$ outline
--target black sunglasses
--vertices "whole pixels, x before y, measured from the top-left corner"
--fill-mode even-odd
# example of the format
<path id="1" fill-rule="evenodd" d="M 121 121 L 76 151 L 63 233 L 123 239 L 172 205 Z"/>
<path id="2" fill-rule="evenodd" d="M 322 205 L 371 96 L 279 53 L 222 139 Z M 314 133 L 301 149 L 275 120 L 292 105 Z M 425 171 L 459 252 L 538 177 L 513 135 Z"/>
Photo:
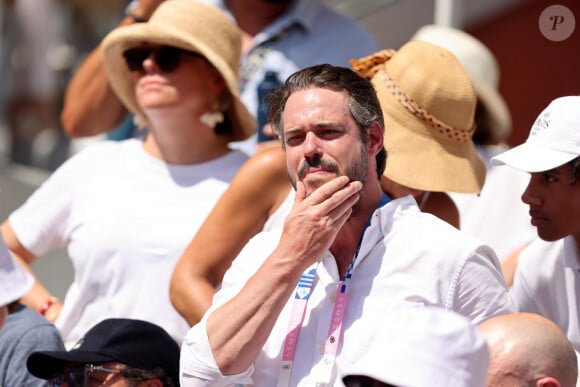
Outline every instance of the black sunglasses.
<path id="1" fill-rule="evenodd" d="M 175 71 L 180 65 L 182 55 L 188 55 L 201 58 L 205 58 L 201 54 L 169 46 L 163 46 L 159 47 L 135 47 L 127 50 L 122 54 L 125 60 L 128 68 L 131 72 L 144 71 L 143 64 L 144 60 L 148 58 L 153 54 L 153 59 L 161 71 L 165 73 L 169 73 Z"/>
<path id="2" fill-rule="evenodd" d="M 61 387 L 65 380 L 69 387 L 85 387 L 93 385 L 94 381 L 98 381 L 104 378 L 102 377 L 93 378 L 95 373 L 99 373 L 104 375 L 112 373 L 119 374 L 127 379 L 131 379 L 126 370 L 109 368 L 100 365 L 86 364 L 86 365 L 74 368 L 71 369 L 65 372 L 53 375 L 49 380 L 49 386 L 54 387 Z"/>
<path id="3" fill-rule="evenodd" d="M 67 371 L 68 372 L 53 375 L 49 380 L 49 386 L 54 387 L 60 387 L 66 381 L 67 384 L 72 387 L 84 387 L 85 383 L 84 367 L 78 367 Z"/>

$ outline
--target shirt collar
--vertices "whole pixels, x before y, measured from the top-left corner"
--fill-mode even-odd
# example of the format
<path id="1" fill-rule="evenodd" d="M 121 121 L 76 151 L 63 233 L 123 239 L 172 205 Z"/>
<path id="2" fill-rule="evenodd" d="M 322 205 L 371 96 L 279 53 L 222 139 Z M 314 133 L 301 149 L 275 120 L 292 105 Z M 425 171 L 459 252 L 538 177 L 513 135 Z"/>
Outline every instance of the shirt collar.
<path id="1" fill-rule="evenodd" d="M 580 255 L 579 248 L 573 236 L 568 236 L 564 238 L 564 245 L 563 249 L 564 257 L 564 265 L 571 268 L 576 269 L 580 269 Z"/>

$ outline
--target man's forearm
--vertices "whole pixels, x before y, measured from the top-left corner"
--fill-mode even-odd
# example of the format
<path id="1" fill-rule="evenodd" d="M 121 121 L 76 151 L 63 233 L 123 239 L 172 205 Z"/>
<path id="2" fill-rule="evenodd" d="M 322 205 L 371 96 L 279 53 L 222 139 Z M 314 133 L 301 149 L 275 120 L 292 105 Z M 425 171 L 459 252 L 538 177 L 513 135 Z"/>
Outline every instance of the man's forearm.
<path id="1" fill-rule="evenodd" d="M 224 375 L 238 374 L 246 370 L 255 362 L 272 330 L 276 321 L 285 305 L 295 288 L 302 271 L 296 264 L 277 259 L 275 252 L 249 280 L 241 291 L 233 298 L 210 315 L 207 322 L 207 332 L 216 363 Z"/>

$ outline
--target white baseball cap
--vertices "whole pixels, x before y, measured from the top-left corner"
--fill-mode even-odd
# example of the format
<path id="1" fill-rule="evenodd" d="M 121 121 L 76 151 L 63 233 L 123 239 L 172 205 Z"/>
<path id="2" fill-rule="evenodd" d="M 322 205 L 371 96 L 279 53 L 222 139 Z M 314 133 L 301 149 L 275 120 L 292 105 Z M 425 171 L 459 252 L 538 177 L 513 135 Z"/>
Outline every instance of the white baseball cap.
<path id="1" fill-rule="evenodd" d="M 0 234 L 0 306 L 7 305 L 19 299 L 27 293 L 33 286 L 33 277 L 19 265 L 9 251 L 3 239 Z"/>
<path id="2" fill-rule="evenodd" d="M 530 173 L 547 171 L 558 167 L 580 156 L 580 96 L 565 96 L 553 100 L 539 115 L 531 128 L 529 136 L 524 143 L 494 157 L 491 161 L 492 165 L 501 165 L 505 164 L 517 169 Z"/>
<path id="3" fill-rule="evenodd" d="M 344 382 L 344 377 L 356 375 L 370 377 L 381 382 L 399 386 L 412 387 L 450 386 L 459 387 L 485 387 L 489 362 L 489 354 L 486 342 L 483 336 L 467 318 L 454 312 L 434 307 L 406 307 L 391 309 L 377 316 L 362 315 L 345 333 L 344 345 L 340 355 L 337 359 L 337 373 Z"/>

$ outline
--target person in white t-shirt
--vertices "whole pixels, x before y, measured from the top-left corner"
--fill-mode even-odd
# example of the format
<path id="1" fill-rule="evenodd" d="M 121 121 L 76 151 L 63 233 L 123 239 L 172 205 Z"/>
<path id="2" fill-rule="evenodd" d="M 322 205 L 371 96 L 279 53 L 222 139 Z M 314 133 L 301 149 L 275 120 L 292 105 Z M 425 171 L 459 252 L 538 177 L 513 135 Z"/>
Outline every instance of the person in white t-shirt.
<path id="1" fill-rule="evenodd" d="M 140 319 L 161 325 L 179 343 L 190 326 L 173 308 L 169 300 L 169 281 L 175 262 L 247 156 L 240 151 L 232 151 L 227 144 L 234 139 L 247 138 L 255 129 L 255 121 L 240 100 L 236 83 L 241 46 L 241 35 L 237 26 L 218 9 L 210 5 L 190 0 L 171 0 L 160 5 L 147 23 L 139 23 L 114 29 L 103 41 L 103 57 L 111 85 L 125 105 L 150 130 L 144 139 L 97 143 L 74 156 L 62 166 L 19 208 L 2 224 L 2 233 L 10 249 L 29 264 L 52 248 L 65 245 L 76 273 L 62 305 L 39 283 L 22 299 L 23 303 L 43 314 L 59 328 L 68 347 L 82 337 L 87 330 L 103 319 L 118 317 Z"/>
<path id="2" fill-rule="evenodd" d="M 526 142 L 493 158 L 491 163 L 502 164 L 530 173 L 530 180 L 521 198 L 528 206 L 532 224 L 537 230 L 538 238 L 522 251 L 511 292 L 517 311 L 538 313 L 553 321 L 564 331 L 576 350 L 580 350 L 580 321 L 578 311 L 580 307 L 579 289 L 580 279 L 580 96 L 566 96 L 554 99 L 539 115 L 533 125 Z"/>

